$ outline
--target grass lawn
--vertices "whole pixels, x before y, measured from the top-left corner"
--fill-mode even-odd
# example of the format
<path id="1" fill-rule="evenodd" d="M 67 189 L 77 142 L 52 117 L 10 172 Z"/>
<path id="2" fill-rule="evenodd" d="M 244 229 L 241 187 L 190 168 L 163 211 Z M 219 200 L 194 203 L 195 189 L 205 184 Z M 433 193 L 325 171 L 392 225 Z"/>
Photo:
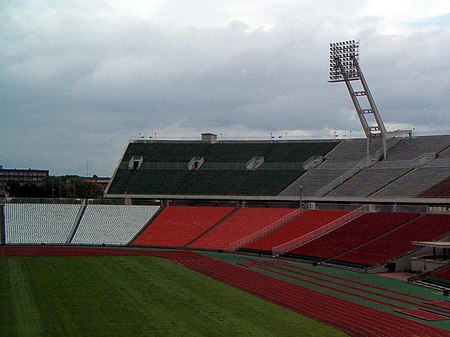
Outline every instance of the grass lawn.
<path id="1" fill-rule="evenodd" d="M 277 336 L 346 336 L 339 331 L 205 277 L 166 260 L 146 257 L 0 257 L 0 333 L 1 337 L 54 336 L 85 336 L 89 337 L 106 336 L 132 337 L 137 336 L 255 336 L 262 337 Z"/>

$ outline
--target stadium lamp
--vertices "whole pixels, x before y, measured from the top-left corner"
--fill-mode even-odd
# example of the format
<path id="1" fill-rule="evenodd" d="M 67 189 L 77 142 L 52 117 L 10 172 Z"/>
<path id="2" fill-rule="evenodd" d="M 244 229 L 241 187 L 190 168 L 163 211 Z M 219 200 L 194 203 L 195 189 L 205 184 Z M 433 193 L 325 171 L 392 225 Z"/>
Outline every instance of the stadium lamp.
<path id="1" fill-rule="evenodd" d="M 348 80 L 355 80 L 359 79 L 359 75 L 357 67 L 357 63 L 359 59 L 359 40 L 347 40 L 349 41 L 330 43 L 330 57 L 329 80 L 331 82 L 338 82 Z"/>
<path id="2" fill-rule="evenodd" d="M 388 132 L 385 127 L 384 123 L 375 103 L 375 101 L 370 91 L 359 64 L 359 40 L 349 40 L 340 42 L 330 43 L 330 48 L 329 82 L 345 82 L 348 91 L 355 109 L 367 138 L 367 160 L 370 156 L 369 145 L 372 138 L 381 138 L 383 142 L 383 158 L 386 158 L 387 152 L 387 139 L 409 134 L 411 137 L 411 130 L 402 130 Z M 355 90 L 350 81 L 358 81 L 357 85 L 359 89 Z"/>

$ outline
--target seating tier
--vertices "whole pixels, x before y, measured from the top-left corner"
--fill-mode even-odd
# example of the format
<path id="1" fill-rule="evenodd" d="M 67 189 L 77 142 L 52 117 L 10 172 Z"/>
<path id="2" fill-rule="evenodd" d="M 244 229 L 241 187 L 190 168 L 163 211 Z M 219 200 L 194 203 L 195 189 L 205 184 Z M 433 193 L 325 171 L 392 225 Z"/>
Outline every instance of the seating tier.
<path id="1" fill-rule="evenodd" d="M 315 240 L 289 252 L 291 254 L 314 257 L 322 259 L 330 259 L 351 249 L 367 242 L 381 235 L 398 227 L 417 216 L 417 214 L 409 213 L 392 213 L 380 212 L 378 213 L 367 213 L 330 232 Z"/>
<path id="2" fill-rule="evenodd" d="M 254 242 L 247 245 L 241 248 L 246 250 L 267 251 L 271 252 L 273 248 L 300 237 L 311 232 L 348 213 L 348 211 L 338 210 L 309 210 L 299 216 L 283 226 Z"/>
<path id="3" fill-rule="evenodd" d="M 431 198 L 435 197 L 442 198 L 450 198 L 450 178 L 447 178 L 446 180 L 437 185 L 430 188 L 418 196 L 420 197 L 424 197 Z"/>
<path id="4" fill-rule="evenodd" d="M 372 241 L 365 245 L 359 247 L 339 256 L 337 260 L 368 266 L 372 266 L 384 263 L 417 249 L 412 243 L 412 241 L 430 241 L 437 240 L 444 236 L 450 232 L 450 216 L 443 214 L 427 214 L 418 217 L 395 230 Z"/>
<path id="5" fill-rule="evenodd" d="M 415 169 L 389 185 L 375 194 L 376 197 L 414 197 L 418 195 L 422 192 L 439 183 L 450 176 L 450 168 L 446 167 L 421 167 Z"/>
<path id="6" fill-rule="evenodd" d="M 4 209 L 5 215 L 5 240 L 7 244 L 64 244 L 68 238 L 72 228 L 75 224 L 76 218 L 81 206 L 78 204 L 6 204 Z"/>
<path id="7" fill-rule="evenodd" d="M 397 179 L 409 171 L 411 169 L 399 168 L 383 169 L 369 168 L 361 171 L 339 186 L 326 195 L 329 196 L 347 196 L 366 197 L 379 190 L 393 181 Z"/>
<path id="8" fill-rule="evenodd" d="M 163 209 L 157 218 L 133 241 L 132 245 L 137 246 L 174 247 L 182 247 L 202 234 L 231 212 L 234 208 L 228 207 L 172 206 Z"/>
<path id="9" fill-rule="evenodd" d="M 91 245 L 98 245 L 102 244 L 115 245 L 125 245 L 147 224 L 150 219 L 158 210 L 160 206 L 140 206 L 118 205 L 88 205 L 77 230 L 70 244 Z"/>
<path id="10" fill-rule="evenodd" d="M 189 248 L 206 249 L 217 249 L 230 250 L 233 243 L 249 235 L 270 225 L 285 216 L 294 211 L 293 209 L 281 208 L 241 208 L 228 219 L 208 233 L 188 246 Z"/>
<path id="11" fill-rule="evenodd" d="M 284 189 L 303 174 L 303 163 L 313 156 L 323 156 L 336 146 L 339 142 L 333 141 L 237 141 L 209 143 L 202 142 L 148 141 L 131 141 L 116 170 L 107 191 L 108 195 L 230 195 L 277 195 Z M 254 171 L 246 164 L 256 157 L 264 157 L 264 162 Z M 189 163 L 195 157 L 203 158 L 202 165 L 196 170 L 190 170 Z M 134 156 L 142 158 L 142 164 L 136 169 L 129 169 L 129 162 Z"/>

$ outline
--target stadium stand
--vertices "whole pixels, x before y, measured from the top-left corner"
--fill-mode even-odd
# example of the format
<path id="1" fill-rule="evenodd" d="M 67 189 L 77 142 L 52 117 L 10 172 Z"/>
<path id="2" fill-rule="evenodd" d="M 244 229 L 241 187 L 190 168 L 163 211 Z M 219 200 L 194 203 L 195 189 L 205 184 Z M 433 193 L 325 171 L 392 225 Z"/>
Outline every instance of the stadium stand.
<path id="1" fill-rule="evenodd" d="M 211 143 L 194 141 L 188 142 L 140 141 L 131 141 L 116 169 L 111 182 L 106 191 L 106 195 L 249 195 L 277 195 L 300 176 L 304 173 L 303 164 L 313 157 L 322 157 L 337 145 L 339 141 L 331 141 L 251 141 L 219 142 Z M 196 158 L 200 158 L 201 164 L 192 168 L 189 163 Z M 252 167 L 251 163 L 258 159 L 258 165 Z M 132 164 L 136 157 L 139 164 Z"/>
<path id="2" fill-rule="evenodd" d="M 327 165 L 326 161 L 339 162 L 351 162 L 355 163 L 362 159 L 367 158 L 367 144 L 366 139 L 352 139 L 350 140 L 343 140 L 331 151 L 325 156 L 326 160 L 321 166 Z M 375 138 L 370 144 L 369 152 L 372 157 L 375 153 L 381 149 L 382 145 L 381 141 Z"/>
<path id="3" fill-rule="evenodd" d="M 310 210 L 303 213 L 283 226 L 251 243 L 244 246 L 239 250 L 248 251 L 259 251 L 272 253 L 272 248 L 280 245 L 311 232 L 324 225 L 348 213 L 348 211 L 340 210 Z"/>
<path id="4" fill-rule="evenodd" d="M 381 189 L 385 186 L 407 173 L 411 169 L 397 168 L 386 169 L 368 168 L 361 171 L 339 186 L 326 195 L 329 196 L 343 196 L 366 197 Z"/>
<path id="5" fill-rule="evenodd" d="M 450 167 L 430 167 L 427 166 L 421 167 L 415 169 L 374 194 L 377 197 L 414 197 L 420 194 L 426 190 L 438 184 L 450 176 Z"/>
<path id="6" fill-rule="evenodd" d="M 88 205 L 75 234 L 71 242 L 74 245 L 126 245 L 148 222 L 156 213 L 159 209 L 159 206 L 139 206 L 117 205 Z"/>
<path id="7" fill-rule="evenodd" d="M 450 288 L 450 265 L 448 265 L 426 276 L 423 280 L 424 282 L 429 283 L 436 285 L 441 286 L 448 288 Z"/>
<path id="8" fill-rule="evenodd" d="M 450 158 L 450 144 L 446 149 L 442 150 L 439 154 L 439 157 L 445 159 L 443 158 L 448 159 Z"/>
<path id="9" fill-rule="evenodd" d="M 128 163 L 134 155 L 138 155 L 143 156 L 145 162 L 152 163 L 160 162 L 163 163 L 171 162 L 182 163 L 186 163 L 196 156 L 202 156 L 207 150 L 210 144 L 202 142 L 165 141 L 131 141 L 128 146 L 126 151 L 123 156 L 121 163 Z"/>
<path id="10" fill-rule="evenodd" d="M 301 163 L 314 156 L 324 156 L 338 145 L 338 141 L 298 141 L 296 142 L 283 142 L 277 143 L 273 142 L 269 152 L 265 155 L 265 164 L 260 168 L 264 169 L 264 166 L 270 163 L 279 163 L 281 164 L 291 162 L 297 162 Z"/>
<path id="11" fill-rule="evenodd" d="M 229 218 L 206 234 L 189 245 L 187 246 L 190 248 L 204 249 L 221 250 L 230 250 L 232 247 L 232 243 L 237 241 L 261 229 L 270 225 L 276 221 L 294 211 L 294 209 L 282 208 L 241 208 Z"/>
<path id="12" fill-rule="evenodd" d="M 146 169 L 145 162 L 141 169 L 135 171 L 131 171 L 126 169 L 120 170 L 120 174 L 116 174 L 109 190 L 109 194 L 157 194 L 176 194 L 180 185 L 184 183 L 188 176 L 189 171 L 185 170 L 169 170 L 159 169 L 161 170 Z"/>
<path id="13" fill-rule="evenodd" d="M 4 205 L 2 204 L 0 204 L 0 244 L 3 245 L 6 243 L 5 236 L 5 222 L 4 209 Z"/>
<path id="14" fill-rule="evenodd" d="M 65 243 L 77 217 L 78 212 L 80 209 L 80 204 L 13 204 L 7 203 L 5 206 L 5 242 L 8 244 L 63 244 Z"/>
<path id="15" fill-rule="evenodd" d="M 388 152 L 386 160 L 389 161 L 408 160 L 412 160 L 423 154 L 428 153 L 437 153 L 442 151 L 446 149 L 450 144 L 450 136 L 419 136 L 411 139 L 407 138 L 404 139 L 397 145 Z"/>
<path id="16" fill-rule="evenodd" d="M 249 171 L 241 170 L 199 170 L 195 171 L 189 172 L 186 179 L 177 190 L 177 194 L 184 195 L 225 195 L 229 193 L 233 187 L 244 181 L 250 173 Z"/>
<path id="17" fill-rule="evenodd" d="M 415 218 L 402 226 L 365 244 L 336 257 L 335 260 L 367 267 L 376 265 L 387 262 L 417 249 L 411 242 L 414 241 L 436 241 L 447 235 L 450 231 L 450 217 L 445 214 L 425 214 Z"/>
<path id="18" fill-rule="evenodd" d="M 434 186 L 425 191 L 419 195 L 419 197 L 434 198 L 432 197 L 446 198 L 450 198 L 450 178 L 447 178 L 447 179 L 437 185 Z"/>
<path id="19" fill-rule="evenodd" d="M 253 157 L 256 156 L 264 156 L 270 149 L 272 145 L 270 142 L 222 142 L 218 143 L 214 143 L 209 146 L 204 156 L 206 163 L 245 163 Z"/>
<path id="20" fill-rule="evenodd" d="M 298 196 L 301 190 L 302 195 L 307 196 L 316 196 L 318 190 L 346 172 L 346 169 L 326 169 L 312 168 L 305 173 L 290 185 L 282 191 L 279 195 L 282 196 Z"/>
<path id="21" fill-rule="evenodd" d="M 174 206 L 170 206 L 163 209 L 161 212 L 150 224 L 132 243 L 133 246 L 173 247 L 182 247 L 189 243 L 204 233 L 221 220 L 232 212 L 235 208 L 228 207 Z"/>
<path id="22" fill-rule="evenodd" d="M 351 249 L 359 246 L 396 228 L 418 216 L 418 214 L 410 213 L 397 213 L 380 212 L 376 213 L 367 213 L 328 233 L 315 240 L 287 253 L 290 255 L 298 255 L 312 259 L 324 260 L 325 259 L 330 259 Z"/>
<path id="23" fill-rule="evenodd" d="M 367 144 L 365 139 L 354 139 L 352 140 L 343 140 L 328 153 L 324 157 L 324 161 L 315 168 L 310 169 L 279 194 L 281 196 L 292 196 L 299 195 L 301 189 L 304 196 L 316 196 L 323 187 L 331 183 L 356 166 L 359 162 L 367 157 Z M 381 150 L 381 141 L 375 140 L 370 143 L 369 153 L 372 157 Z"/>
<path id="24" fill-rule="evenodd" d="M 276 195 L 278 194 L 295 180 L 305 171 L 301 170 L 268 170 L 260 169 L 262 170 L 251 171 L 246 175 L 246 179 L 243 179 L 240 183 L 232 185 L 232 187 L 229 191 L 229 195 Z"/>

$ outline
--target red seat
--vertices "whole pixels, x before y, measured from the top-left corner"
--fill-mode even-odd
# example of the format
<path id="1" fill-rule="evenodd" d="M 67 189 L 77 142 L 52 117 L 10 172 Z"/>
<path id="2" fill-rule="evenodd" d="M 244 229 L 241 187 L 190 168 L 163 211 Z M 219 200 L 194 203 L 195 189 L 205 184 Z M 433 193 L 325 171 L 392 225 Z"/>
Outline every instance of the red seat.
<path id="1" fill-rule="evenodd" d="M 149 226 L 133 241 L 132 245 L 137 246 L 177 247 L 181 247 L 192 241 L 211 227 L 231 212 L 235 208 L 229 207 L 212 207 L 174 206 L 165 208 Z"/>

